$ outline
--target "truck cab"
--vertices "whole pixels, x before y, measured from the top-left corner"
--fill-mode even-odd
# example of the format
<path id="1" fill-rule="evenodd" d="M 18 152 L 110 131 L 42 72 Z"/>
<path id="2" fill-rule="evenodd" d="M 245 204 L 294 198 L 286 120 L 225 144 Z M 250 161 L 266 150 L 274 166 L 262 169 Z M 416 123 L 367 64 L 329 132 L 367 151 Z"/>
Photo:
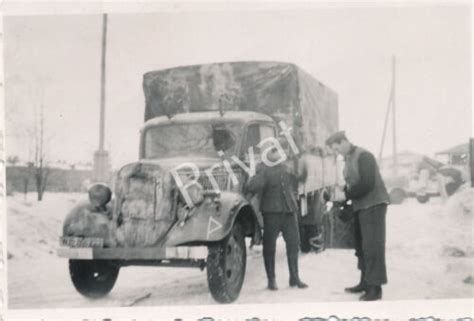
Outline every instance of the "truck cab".
<path id="1" fill-rule="evenodd" d="M 248 175 L 242 168 L 231 161 L 234 156 L 248 166 L 250 149 L 260 150 L 257 146 L 263 139 L 276 136 L 276 125 L 271 117 L 253 112 L 204 112 L 177 115 L 171 118 L 164 116 L 148 120 L 141 131 L 140 156 L 137 162 L 125 165 L 118 172 L 115 179 L 115 187 L 109 200 L 92 195 L 88 203 L 82 203 L 71 211 L 65 221 L 59 254 L 70 259 L 70 270 L 73 283 L 82 295 L 95 297 L 107 294 L 113 286 L 111 279 L 117 278 L 119 268 L 129 265 L 197 266 L 208 270 L 209 286 L 216 300 L 226 302 L 235 300 L 243 281 L 246 256 L 245 237 L 251 238 L 254 243 L 259 243 L 263 220 L 255 205 L 241 193 Z M 177 180 L 194 183 L 185 186 L 185 191 L 192 195 L 192 204 L 187 203 L 177 185 Z M 104 274 L 102 279 L 107 280 L 102 288 L 99 279 L 91 279 L 94 273 Z M 97 184 L 92 190 L 108 189 L 102 184 Z M 227 168 L 222 164 L 226 159 L 232 167 Z M 235 252 L 227 257 L 227 248 Z"/>

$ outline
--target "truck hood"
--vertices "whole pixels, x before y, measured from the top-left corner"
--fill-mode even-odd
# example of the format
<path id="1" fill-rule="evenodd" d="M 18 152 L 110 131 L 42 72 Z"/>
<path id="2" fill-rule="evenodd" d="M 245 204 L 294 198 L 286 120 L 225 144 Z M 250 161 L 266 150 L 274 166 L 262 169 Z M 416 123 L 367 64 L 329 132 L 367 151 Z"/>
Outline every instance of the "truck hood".
<path id="1" fill-rule="evenodd" d="M 176 220 L 177 214 L 174 179 L 170 172 L 175 169 L 184 182 L 187 176 L 193 169 L 192 165 L 188 166 L 181 166 L 185 164 L 194 164 L 199 170 L 198 181 L 205 188 L 210 186 L 206 175 L 200 175 L 203 170 L 217 163 L 220 159 L 214 158 L 204 158 L 184 157 L 150 160 L 142 160 L 123 166 L 118 173 L 116 179 L 115 195 L 117 200 L 115 213 L 118 225 L 116 232 L 117 241 L 120 246 L 133 248 L 138 247 L 149 247 L 158 245 Z M 224 187 L 226 182 L 226 175 L 217 175 L 216 180 Z"/>

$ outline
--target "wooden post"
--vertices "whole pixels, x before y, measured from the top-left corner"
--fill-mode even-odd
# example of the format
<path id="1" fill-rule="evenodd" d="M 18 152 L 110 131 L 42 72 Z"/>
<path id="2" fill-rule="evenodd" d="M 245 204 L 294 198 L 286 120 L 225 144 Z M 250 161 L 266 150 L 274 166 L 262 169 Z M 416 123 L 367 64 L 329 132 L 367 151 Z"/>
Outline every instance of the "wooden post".
<path id="1" fill-rule="evenodd" d="M 106 93 L 106 54 L 107 32 L 107 14 L 103 14 L 102 19 L 103 24 L 102 27 L 101 73 L 101 80 L 100 87 L 101 85 L 100 108 L 99 133 L 99 149 L 94 154 L 94 162 L 93 179 L 97 182 L 106 182 L 109 178 L 110 167 L 109 160 L 109 153 L 104 149 L 105 133 L 105 115 Z"/>
<path id="2" fill-rule="evenodd" d="M 474 187 L 474 138 L 470 138 L 469 143 L 469 163 L 470 171 L 471 187 Z"/>
<path id="3" fill-rule="evenodd" d="M 100 112 L 100 134 L 99 147 L 99 151 L 104 151 L 105 122 L 105 93 L 106 71 L 106 51 L 107 29 L 107 14 L 103 14 L 103 20 L 102 41 L 102 45 L 101 68 L 101 89 Z"/>
<path id="4" fill-rule="evenodd" d="M 396 58 L 394 55 L 392 58 L 392 122 L 393 154 L 393 176 L 396 177 L 398 172 L 398 167 L 397 148 L 396 125 Z"/>
<path id="5" fill-rule="evenodd" d="M 384 145 L 389 116 L 392 103 L 392 100 L 393 92 L 391 88 L 389 99 L 385 116 L 383 131 L 381 143 L 381 147 L 380 147 L 378 159 L 379 163 L 379 167 L 382 163 L 382 158 Z"/>
<path id="6" fill-rule="evenodd" d="M 389 114 L 390 116 L 390 109 L 392 112 L 392 125 L 393 147 L 393 176 L 396 176 L 398 171 L 397 149 L 396 146 L 396 127 L 395 98 L 395 89 L 396 77 L 395 73 L 396 65 L 395 55 L 392 58 L 392 81 L 388 103 L 387 108 L 385 115 L 384 125 L 383 130 L 381 144 L 378 157 L 379 165 L 381 165 L 382 161 L 383 150 L 385 141 L 388 124 Z"/>

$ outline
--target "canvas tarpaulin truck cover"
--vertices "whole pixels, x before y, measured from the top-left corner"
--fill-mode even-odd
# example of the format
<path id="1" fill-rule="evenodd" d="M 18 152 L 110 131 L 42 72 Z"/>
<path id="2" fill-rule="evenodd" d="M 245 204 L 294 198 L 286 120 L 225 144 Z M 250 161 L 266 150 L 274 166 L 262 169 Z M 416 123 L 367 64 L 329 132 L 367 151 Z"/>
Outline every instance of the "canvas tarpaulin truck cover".
<path id="1" fill-rule="evenodd" d="M 283 120 L 293 127 L 293 133 L 305 149 L 311 149 L 324 146 L 325 139 L 331 134 L 338 130 L 338 119 L 337 96 L 332 90 L 293 64 L 273 62 L 230 62 L 188 66 L 179 67 L 145 73 L 143 81 L 143 87 L 146 101 L 145 114 L 145 121 L 154 117 L 179 113 L 215 110 L 230 110 L 253 111 L 269 115 Z"/>

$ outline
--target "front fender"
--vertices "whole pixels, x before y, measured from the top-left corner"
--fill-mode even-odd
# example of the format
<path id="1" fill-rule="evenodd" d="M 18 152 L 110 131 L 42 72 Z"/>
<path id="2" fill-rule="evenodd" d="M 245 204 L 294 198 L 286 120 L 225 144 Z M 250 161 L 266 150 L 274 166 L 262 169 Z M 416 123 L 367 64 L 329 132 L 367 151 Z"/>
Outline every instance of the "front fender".
<path id="1" fill-rule="evenodd" d="M 105 210 L 98 210 L 92 206 L 88 201 L 82 201 L 71 210 L 66 217 L 63 226 L 63 236 L 92 237 L 104 238 L 104 245 L 107 247 L 115 247 L 116 242 L 112 232 L 113 231 L 112 222 L 108 217 L 112 217 L 111 213 L 112 211 L 112 206 L 108 205 Z"/>
<path id="2" fill-rule="evenodd" d="M 226 237 L 231 230 L 235 219 L 240 210 L 245 206 L 250 204 L 241 194 L 230 192 L 222 192 L 218 203 L 214 203 L 211 199 L 207 199 L 202 203 L 191 210 L 189 218 L 183 224 L 177 223 L 173 227 L 169 232 L 165 241 L 165 246 L 175 246 L 188 243 L 197 242 L 208 242 L 219 241 Z"/>

